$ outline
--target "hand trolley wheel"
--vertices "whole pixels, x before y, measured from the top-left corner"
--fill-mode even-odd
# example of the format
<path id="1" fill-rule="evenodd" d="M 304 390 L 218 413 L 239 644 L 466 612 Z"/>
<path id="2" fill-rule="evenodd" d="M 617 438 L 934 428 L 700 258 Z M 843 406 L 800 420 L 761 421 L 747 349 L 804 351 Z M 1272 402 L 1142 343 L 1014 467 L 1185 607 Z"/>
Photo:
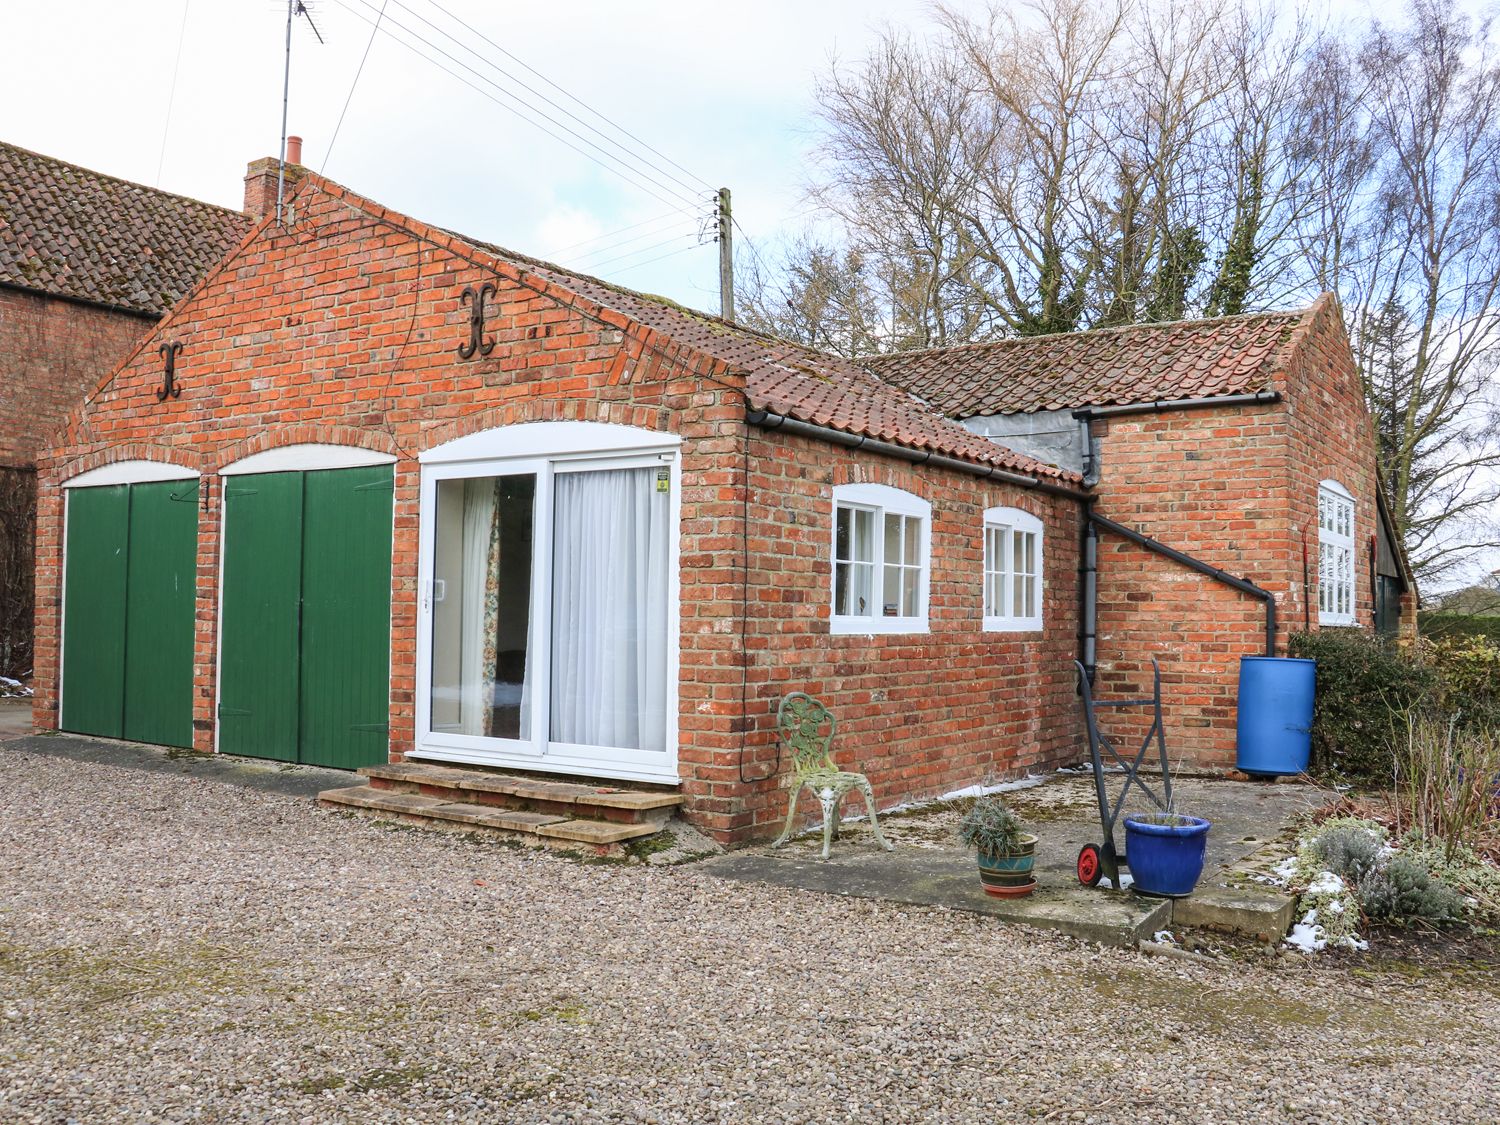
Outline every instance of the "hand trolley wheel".
<path id="1" fill-rule="evenodd" d="M 1102 873 L 1101 851 L 1098 845 L 1092 843 L 1084 845 L 1077 858 L 1077 875 L 1080 882 L 1086 887 L 1093 888 L 1099 883 Z"/>

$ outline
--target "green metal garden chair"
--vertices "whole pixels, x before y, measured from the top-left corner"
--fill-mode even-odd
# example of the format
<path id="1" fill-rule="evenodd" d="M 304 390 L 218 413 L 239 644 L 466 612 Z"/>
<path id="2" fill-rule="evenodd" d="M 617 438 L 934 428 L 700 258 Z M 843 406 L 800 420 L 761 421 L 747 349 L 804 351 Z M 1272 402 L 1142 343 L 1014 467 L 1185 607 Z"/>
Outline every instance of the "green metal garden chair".
<path id="1" fill-rule="evenodd" d="M 836 721 L 831 711 L 815 698 L 803 692 L 795 692 L 784 696 L 777 709 L 777 735 L 789 748 L 793 764 L 794 778 L 785 827 L 772 846 L 781 847 L 792 835 L 798 800 L 804 788 L 818 797 L 823 811 L 823 861 L 829 858 L 831 842 L 839 834 L 839 809 L 844 795 L 857 788 L 863 796 L 876 840 L 887 851 L 893 850 L 892 844 L 886 840 L 879 825 L 872 788 L 865 774 L 837 769 L 829 750 L 836 730 Z"/>

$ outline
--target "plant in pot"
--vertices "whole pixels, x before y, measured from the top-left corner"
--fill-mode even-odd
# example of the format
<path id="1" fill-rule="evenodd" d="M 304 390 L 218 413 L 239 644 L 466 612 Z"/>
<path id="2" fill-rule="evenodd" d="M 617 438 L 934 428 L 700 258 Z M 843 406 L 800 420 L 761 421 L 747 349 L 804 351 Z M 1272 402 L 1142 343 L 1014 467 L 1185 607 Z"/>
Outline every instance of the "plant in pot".
<path id="1" fill-rule="evenodd" d="M 1020 818 L 998 797 L 980 796 L 971 806 L 961 819 L 957 832 L 959 840 L 976 851 L 981 882 L 986 893 L 996 897 L 1019 897 L 1029 894 L 1036 886 L 1033 870 L 1036 835 L 1027 832 Z"/>
<path id="2" fill-rule="evenodd" d="M 1148 814 L 1134 814 L 1125 816 L 1126 853 L 1135 891 L 1169 897 L 1185 897 L 1193 891 L 1205 865 L 1207 840 L 1210 824 L 1209 820 L 1168 811 Z"/>

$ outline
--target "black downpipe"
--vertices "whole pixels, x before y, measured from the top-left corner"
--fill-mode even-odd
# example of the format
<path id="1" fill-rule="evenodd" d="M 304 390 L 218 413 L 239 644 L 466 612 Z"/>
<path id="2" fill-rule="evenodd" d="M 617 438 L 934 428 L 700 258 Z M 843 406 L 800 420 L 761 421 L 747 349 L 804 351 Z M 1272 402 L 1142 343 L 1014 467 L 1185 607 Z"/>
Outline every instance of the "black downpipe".
<path id="1" fill-rule="evenodd" d="M 1084 509 L 1079 571 L 1080 579 L 1079 633 L 1080 657 L 1088 682 L 1094 684 L 1097 667 L 1097 651 L 1098 533 L 1090 509 Z"/>
<path id="2" fill-rule="evenodd" d="M 1275 598 L 1272 593 L 1245 579 L 1239 578 L 1121 524 L 1090 510 L 1089 522 L 1151 551 L 1262 601 L 1265 605 L 1266 625 L 1266 656 L 1275 656 L 1276 614 Z"/>

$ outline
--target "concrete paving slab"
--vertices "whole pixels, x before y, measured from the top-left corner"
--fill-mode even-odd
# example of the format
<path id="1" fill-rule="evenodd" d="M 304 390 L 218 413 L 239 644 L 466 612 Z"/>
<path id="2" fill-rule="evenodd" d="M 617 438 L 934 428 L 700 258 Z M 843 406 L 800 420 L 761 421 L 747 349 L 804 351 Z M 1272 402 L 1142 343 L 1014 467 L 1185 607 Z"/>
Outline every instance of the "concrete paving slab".
<path id="1" fill-rule="evenodd" d="M 1172 925 L 1209 925 L 1270 940 L 1285 933 L 1292 914 L 1288 897 L 1245 890 L 1240 869 L 1279 838 L 1297 817 L 1327 801 L 1328 793 L 1308 785 L 1182 778 L 1174 780 L 1174 807 L 1211 820 L 1207 865 L 1198 889 L 1189 899 L 1173 901 L 1080 886 L 1075 875 L 1077 854 L 1085 843 L 1101 843 L 1102 833 L 1092 775 L 1062 774 L 1003 795 L 1037 835 L 1036 862 L 1038 889 L 1029 897 L 1016 900 L 992 900 L 980 889 L 972 855 L 959 849 L 953 834 L 965 802 L 938 803 L 881 817 L 882 826 L 896 851 L 879 850 L 864 820 L 844 820 L 842 838 L 827 862 L 820 861 L 821 833 L 814 830 L 790 841 L 784 849 L 753 848 L 705 862 L 704 869 L 727 878 L 758 881 L 822 892 L 965 910 L 1116 945 L 1130 945 Z M 1133 791 L 1125 805 L 1127 812 L 1155 810 L 1149 799 Z M 1125 778 L 1113 774 L 1108 781 L 1111 801 L 1119 793 Z M 1116 846 L 1125 849 L 1123 822 L 1116 830 Z"/>
<path id="2" fill-rule="evenodd" d="M 1029 897 L 999 900 L 982 892 L 974 859 L 964 853 L 909 849 L 895 853 L 859 850 L 829 859 L 783 858 L 763 853 L 739 852 L 706 861 L 701 868 L 721 877 L 858 897 L 945 908 L 991 916 L 1006 922 L 1030 925 L 1112 945 L 1132 946 L 1168 925 L 1173 907 L 1170 901 L 1102 890 L 1090 892 L 1055 881 L 1041 885 Z"/>

